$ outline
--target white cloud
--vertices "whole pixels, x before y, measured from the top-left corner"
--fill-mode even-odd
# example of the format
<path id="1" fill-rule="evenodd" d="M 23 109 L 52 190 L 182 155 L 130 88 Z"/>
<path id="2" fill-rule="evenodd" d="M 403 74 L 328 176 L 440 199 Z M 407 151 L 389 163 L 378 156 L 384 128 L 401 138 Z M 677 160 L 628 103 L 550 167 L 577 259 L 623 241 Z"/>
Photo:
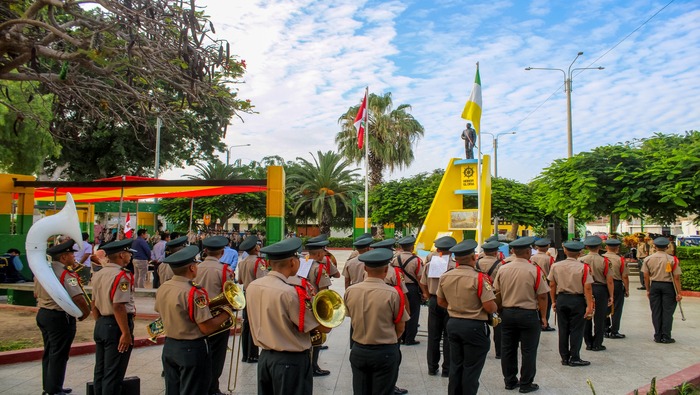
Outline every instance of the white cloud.
<path id="1" fill-rule="evenodd" d="M 566 97 L 562 88 L 563 74 L 552 71 L 523 71 L 526 66 L 567 68 L 578 51 L 586 51 L 576 66 L 585 68 L 656 11 L 659 4 L 608 0 L 578 1 L 566 6 L 538 0 L 521 7 L 520 2 L 472 2 L 453 0 L 428 3 L 289 0 L 230 2 L 208 0 L 206 13 L 211 14 L 219 35 L 232 43 L 232 52 L 246 60 L 248 67 L 244 85 L 239 86 L 241 97 L 250 98 L 260 114 L 244 116 L 244 123 L 234 119 L 226 139 L 227 145 L 249 143 L 253 146 L 231 149 L 232 158 L 256 159 L 275 154 L 289 160 L 299 156 L 309 158 L 308 152 L 335 150 L 334 138 L 339 129 L 337 118 L 351 106 L 358 103 L 367 84 L 374 93 L 392 92 L 395 104 L 411 103 L 413 115 L 425 126 L 425 136 L 415 148 L 415 164 L 389 177 L 415 174 L 444 166 L 450 157 L 462 157 L 463 147 L 459 135 L 465 123 L 458 117 L 472 87 L 476 61 L 480 61 L 484 100 L 483 131 L 497 133 L 514 130 L 518 134 L 499 138 L 499 175 L 527 181 L 555 159 L 566 156 Z M 676 2 L 595 64 L 605 66 L 605 71 L 589 70 L 574 75 L 572 101 L 575 152 L 631 139 L 647 137 L 658 131 L 673 133 L 700 128 L 696 113 L 700 103 L 700 5 L 693 2 Z M 484 135 L 484 150 L 491 150 L 491 137 Z"/>

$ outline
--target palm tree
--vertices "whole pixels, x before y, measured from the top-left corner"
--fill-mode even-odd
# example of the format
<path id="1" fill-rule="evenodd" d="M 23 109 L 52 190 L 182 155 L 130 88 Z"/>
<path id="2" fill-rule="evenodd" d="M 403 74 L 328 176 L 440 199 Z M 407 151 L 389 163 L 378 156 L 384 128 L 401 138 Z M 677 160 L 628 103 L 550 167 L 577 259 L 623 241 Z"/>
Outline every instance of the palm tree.
<path id="1" fill-rule="evenodd" d="M 392 109 L 391 93 L 389 92 L 381 96 L 370 94 L 368 100 L 369 114 L 368 118 L 369 128 L 369 155 L 369 185 L 373 187 L 380 184 L 383 179 L 382 173 L 385 168 L 393 172 L 397 168 L 402 168 L 411 164 L 414 159 L 412 146 L 424 133 L 424 127 L 407 112 L 412 107 L 407 104 L 401 104 L 396 109 Z M 338 119 L 342 129 L 336 136 L 335 141 L 342 156 L 357 164 L 361 162 L 364 156 L 364 151 L 359 149 L 357 143 L 357 133 L 353 123 L 359 109 L 359 104 L 350 108 Z"/>
<path id="2" fill-rule="evenodd" d="M 352 162 L 331 150 L 325 153 L 318 151 L 315 157 L 312 153 L 313 163 L 301 158 L 297 158 L 298 166 L 289 167 L 288 181 L 292 192 L 290 198 L 293 204 L 295 214 L 309 210 L 317 217 L 321 233 L 330 234 L 331 219 L 344 210 L 351 210 L 352 195 L 360 193 L 361 187 L 359 180 L 358 169 L 348 169 Z"/>
<path id="3" fill-rule="evenodd" d="M 222 180 L 235 179 L 238 174 L 236 167 L 225 164 L 217 158 L 215 158 L 208 162 L 201 162 L 195 165 L 197 173 L 196 175 L 185 175 L 187 178 L 195 180 Z"/>

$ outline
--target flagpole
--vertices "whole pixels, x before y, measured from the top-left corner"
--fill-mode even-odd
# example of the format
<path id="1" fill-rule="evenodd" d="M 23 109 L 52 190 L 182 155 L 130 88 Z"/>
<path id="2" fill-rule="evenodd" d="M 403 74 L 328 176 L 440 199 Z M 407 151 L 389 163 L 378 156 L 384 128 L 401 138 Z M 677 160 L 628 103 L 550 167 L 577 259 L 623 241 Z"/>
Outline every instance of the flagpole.
<path id="1" fill-rule="evenodd" d="M 477 198 L 478 212 L 483 214 L 482 199 L 482 189 L 483 185 L 481 183 L 482 164 L 481 135 L 481 123 L 480 121 L 477 132 L 478 144 L 478 152 L 477 175 Z M 479 246 L 484 242 L 481 240 L 482 236 L 482 219 L 479 215 L 477 225 L 477 234 L 475 238 Z M 479 67 L 479 61 L 476 64 L 477 70 L 477 74 Z"/>
<path id="2" fill-rule="evenodd" d="M 366 100 L 365 117 L 364 123 L 365 129 L 365 189 L 364 224 L 364 232 L 367 233 L 368 231 L 368 182 L 369 164 L 368 160 L 369 144 L 369 125 L 368 120 L 369 106 L 368 87 L 367 85 L 365 96 Z"/>
<path id="3" fill-rule="evenodd" d="M 118 218 L 118 225 L 115 240 L 117 240 L 119 236 L 121 228 L 121 220 L 123 204 L 124 188 L 125 177 L 126 176 L 122 175 L 122 183 L 120 195 L 119 213 Z"/>

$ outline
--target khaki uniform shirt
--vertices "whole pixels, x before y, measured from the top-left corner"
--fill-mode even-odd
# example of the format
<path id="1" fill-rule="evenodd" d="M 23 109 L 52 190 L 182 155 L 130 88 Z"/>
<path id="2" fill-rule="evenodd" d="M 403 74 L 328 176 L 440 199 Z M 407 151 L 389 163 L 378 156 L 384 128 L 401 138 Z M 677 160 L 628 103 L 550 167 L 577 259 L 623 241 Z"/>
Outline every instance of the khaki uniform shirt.
<path id="1" fill-rule="evenodd" d="M 681 273 L 680 263 L 672 272 L 669 271 L 673 269 L 674 263 L 674 257 L 662 251 L 659 251 L 645 259 L 642 268 L 643 272 L 649 276 L 650 281 L 661 282 L 673 282 L 673 276 L 682 274 Z"/>
<path id="2" fill-rule="evenodd" d="M 476 268 L 480 271 L 487 275 L 493 264 L 497 261 L 497 257 L 491 256 L 486 256 L 486 255 L 476 261 Z M 491 279 L 495 278 L 501 266 L 503 266 L 503 260 L 494 268 L 494 271 L 490 275 Z"/>
<path id="3" fill-rule="evenodd" d="M 396 268 L 389 266 L 388 269 L 387 274 L 384 280 L 385 283 L 393 287 L 399 285 L 404 293 L 405 295 L 408 291 L 406 284 L 405 279 L 399 268 L 399 273 L 397 278 Z M 364 272 L 362 277 L 363 281 L 367 279 L 367 274 L 368 273 Z M 363 266 L 364 269 L 364 263 Z"/>
<path id="4" fill-rule="evenodd" d="M 103 269 L 93 274 L 92 280 L 93 294 L 93 302 L 96 307 L 102 316 L 109 316 L 114 315 L 112 303 L 124 303 L 125 305 L 127 314 L 135 314 L 135 308 L 133 294 L 133 287 L 130 282 L 129 278 L 133 278 L 133 274 L 115 263 L 110 262 L 103 266 Z M 117 278 L 122 271 L 128 274 L 121 277 L 116 287 L 113 299 L 110 296 L 112 289 Z"/>
<path id="5" fill-rule="evenodd" d="M 676 254 L 676 246 L 674 242 L 670 242 L 667 248 L 666 252 L 667 254 L 675 256 Z"/>
<path id="6" fill-rule="evenodd" d="M 310 302 L 304 302 L 304 322 L 301 333 L 299 330 L 300 302 L 294 285 L 301 286 L 300 279 L 294 276 L 288 278 L 276 271 L 272 271 L 267 275 L 251 282 L 247 290 L 247 311 L 252 336 L 255 344 L 267 350 L 295 352 L 308 351 L 311 347 L 309 332 L 319 326 L 319 324 L 310 308 Z"/>
<path id="7" fill-rule="evenodd" d="M 584 294 L 583 277 L 585 267 L 581 261 L 567 257 L 567 259 L 556 263 L 555 265 L 551 266 L 550 272 L 547 278 L 550 281 L 554 281 L 557 287 L 556 290 L 557 294 L 561 293 L 576 294 Z M 586 275 L 586 284 L 593 284 L 593 277 L 590 273 Z"/>
<path id="8" fill-rule="evenodd" d="M 314 294 L 318 293 L 320 290 L 328 288 L 331 284 L 330 278 L 324 270 L 319 279 L 319 271 L 322 270 L 320 265 L 317 261 L 313 261 L 312 265 L 306 278 L 314 289 Z M 318 285 L 316 282 L 318 278 Z"/>
<path id="9" fill-rule="evenodd" d="M 543 270 L 538 270 L 537 266 L 522 258 L 516 258 L 510 263 L 502 267 L 494 281 L 494 288 L 496 292 L 501 294 L 502 306 L 505 308 L 518 308 L 530 310 L 535 310 L 538 308 L 537 295 L 548 293 L 550 289 Z M 539 271 L 540 274 L 539 281 L 537 276 Z M 539 286 L 535 290 L 535 285 Z"/>
<path id="10" fill-rule="evenodd" d="M 248 255 L 246 258 L 238 263 L 239 278 L 243 285 L 244 291 L 248 287 L 251 282 L 266 275 L 268 271 L 264 265 L 264 260 L 258 260 L 259 257 L 256 255 Z"/>
<path id="11" fill-rule="evenodd" d="M 517 257 L 513 254 L 511 254 L 503 260 L 505 265 L 506 264 L 512 262 Z"/>
<path id="12" fill-rule="evenodd" d="M 402 269 L 404 273 L 404 280 L 408 284 L 413 284 L 414 282 L 410 277 L 405 274 L 406 272 L 411 276 L 417 280 L 419 279 L 422 267 L 422 260 L 417 256 L 416 256 L 409 251 L 400 251 L 394 258 L 391 263 L 391 266 L 398 267 L 402 267 L 399 263 L 399 259 L 401 259 L 401 263 L 405 264 L 405 269 Z M 415 256 L 415 259 L 410 257 Z"/>
<path id="13" fill-rule="evenodd" d="M 621 271 L 622 257 L 617 254 L 611 252 L 607 252 L 603 255 L 608 258 L 610 263 L 610 273 L 614 280 L 621 280 L 625 277 L 629 277 L 629 269 L 626 261 Z"/>
<path id="14" fill-rule="evenodd" d="M 216 258 L 210 257 L 206 257 L 199 265 L 198 263 L 197 275 L 194 282 L 206 290 L 210 298 L 212 298 L 223 292 L 223 272 L 226 267 L 227 270 L 226 281 L 233 279 L 233 275 L 227 265 L 223 264 Z"/>
<path id="15" fill-rule="evenodd" d="M 650 245 L 645 242 L 639 242 L 637 246 L 637 255 L 638 259 L 642 259 L 645 258 L 651 254 L 651 249 Z"/>
<path id="16" fill-rule="evenodd" d="M 335 258 L 331 253 L 330 255 L 328 255 L 324 256 L 323 261 L 324 266 L 329 269 L 328 272 L 329 276 L 335 276 L 335 275 L 340 273 L 337 268 L 337 262 Z"/>
<path id="17" fill-rule="evenodd" d="M 204 322 L 212 318 L 207 302 L 202 296 L 194 297 L 192 301 L 189 300 L 189 294 L 192 287 L 194 286 L 192 281 L 183 276 L 174 276 L 172 280 L 162 285 L 157 291 L 155 303 L 155 311 L 159 313 L 163 321 L 163 325 L 167 333 L 167 337 L 180 340 L 192 340 L 200 338 L 204 336 L 197 324 Z M 190 302 L 194 303 L 193 309 L 194 323 L 189 315 Z"/>
<path id="18" fill-rule="evenodd" d="M 593 277 L 594 283 L 601 284 L 607 284 L 607 278 L 605 275 L 606 262 L 604 257 L 597 253 L 590 253 L 585 256 L 579 259 L 583 262 L 589 265 L 591 269 L 591 273 Z M 608 265 L 607 275 L 611 277 L 610 269 Z"/>
<path id="19" fill-rule="evenodd" d="M 488 314 L 483 308 L 483 303 L 495 299 L 495 296 L 492 287 L 489 283 L 486 276 L 483 277 L 482 291 L 481 298 L 478 297 L 479 279 L 479 274 L 472 266 L 464 265 L 456 268 L 445 273 L 440 277 L 437 292 L 438 297 L 446 299 L 448 303 L 448 313 L 451 318 L 458 318 L 480 320 L 486 321 L 488 318 Z"/>
<path id="20" fill-rule="evenodd" d="M 423 267 L 420 280 L 420 284 L 427 285 L 428 291 L 430 295 L 436 295 L 440 278 L 429 278 L 428 276 L 429 272 L 430 260 L 433 256 L 439 254 L 431 252 L 426 258 L 426 263 Z M 450 257 L 448 263 L 448 267 L 446 272 L 451 270 L 456 267 L 456 262 Z"/>
<path id="21" fill-rule="evenodd" d="M 356 257 L 348 260 L 344 266 L 342 275 L 346 278 L 350 278 L 350 285 L 356 284 L 362 282 L 366 273 L 364 269 L 364 263 L 358 259 L 359 255 L 356 255 Z"/>
<path id="22" fill-rule="evenodd" d="M 64 311 L 52 298 L 39 281 L 34 281 L 34 291 L 37 301 L 37 307 L 51 310 Z M 71 298 L 77 295 L 84 294 L 78 283 L 78 279 L 68 274 L 67 273 L 62 284 L 61 284 L 66 290 Z M 51 267 L 59 281 L 64 270 L 66 270 L 61 262 L 55 261 L 51 261 Z"/>
<path id="23" fill-rule="evenodd" d="M 355 342 L 365 345 L 394 344 L 398 343 L 394 321 L 401 315 L 400 322 L 406 322 L 410 317 L 407 311 L 401 311 L 401 299 L 397 291 L 380 280 L 375 278 L 367 278 L 363 282 L 353 285 L 346 290 L 344 298 L 347 309 L 347 315 L 352 318 L 353 333 L 352 338 Z"/>
<path id="24" fill-rule="evenodd" d="M 173 271 L 169 264 L 165 263 L 161 263 L 158 268 L 158 273 L 161 284 L 162 284 L 171 279 L 174 275 Z"/>
<path id="25" fill-rule="evenodd" d="M 347 261 L 351 260 L 351 259 L 355 258 L 360 255 L 359 251 L 355 250 L 353 250 L 350 254 L 346 263 L 347 265 Z"/>
<path id="26" fill-rule="evenodd" d="M 551 266 L 555 259 L 547 253 L 538 251 L 537 254 L 532 255 L 531 262 L 535 264 L 541 268 L 545 274 L 546 277 L 549 274 Z"/>

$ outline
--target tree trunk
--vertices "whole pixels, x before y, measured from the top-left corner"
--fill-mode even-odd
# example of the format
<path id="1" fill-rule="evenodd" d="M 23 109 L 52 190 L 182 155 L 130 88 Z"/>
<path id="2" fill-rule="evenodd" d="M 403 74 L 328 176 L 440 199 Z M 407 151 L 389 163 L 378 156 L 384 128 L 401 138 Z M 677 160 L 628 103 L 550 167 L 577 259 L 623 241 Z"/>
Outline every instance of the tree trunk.
<path id="1" fill-rule="evenodd" d="M 616 231 L 620 223 L 620 218 L 619 214 L 615 213 L 612 213 L 610 217 L 610 225 L 609 234 L 617 233 L 616 232 Z"/>
<path id="2" fill-rule="evenodd" d="M 519 223 L 517 221 L 513 221 L 511 227 L 506 236 L 507 239 L 511 241 L 516 239 L 517 237 L 519 227 Z"/>

